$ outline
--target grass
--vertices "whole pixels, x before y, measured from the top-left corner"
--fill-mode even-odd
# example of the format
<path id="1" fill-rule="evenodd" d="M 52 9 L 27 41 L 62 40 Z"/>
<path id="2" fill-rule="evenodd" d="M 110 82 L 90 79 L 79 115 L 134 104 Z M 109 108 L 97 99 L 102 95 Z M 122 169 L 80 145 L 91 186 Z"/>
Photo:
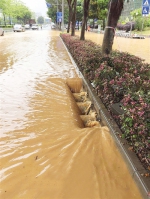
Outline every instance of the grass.
<path id="1" fill-rule="evenodd" d="M 134 34 L 139 34 L 146 35 L 150 35 L 150 28 L 145 28 L 145 30 L 141 31 L 139 31 L 135 30 L 131 32 Z"/>

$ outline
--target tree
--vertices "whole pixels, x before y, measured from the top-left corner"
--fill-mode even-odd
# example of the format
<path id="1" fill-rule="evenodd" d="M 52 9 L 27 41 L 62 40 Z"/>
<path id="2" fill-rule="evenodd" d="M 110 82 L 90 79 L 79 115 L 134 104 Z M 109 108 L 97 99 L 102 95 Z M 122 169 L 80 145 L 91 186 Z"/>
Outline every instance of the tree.
<path id="1" fill-rule="evenodd" d="M 4 24 L 6 25 L 6 15 L 9 16 L 10 16 L 11 12 L 11 0 L 1 0 L 0 3 L 0 9 L 2 9 L 3 16 L 4 20 Z"/>
<path id="2" fill-rule="evenodd" d="M 0 0 L 0 8 L 2 11 L 3 12 L 6 8 L 6 4 L 7 6 L 6 1 L 7 0 Z"/>
<path id="3" fill-rule="evenodd" d="M 108 4 L 109 0 L 92 0 L 90 1 L 89 12 L 89 19 L 93 19 L 93 27 L 94 25 L 94 19 L 102 20 L 103 22 L 103 24 L 101 24 L 103 27 L 104 29 L 105 25 L 105 20 L 107 16 L 108 11 L 107 7 L 108 9 Z"/>
<path id="4" fill-rule="evenodd" d="M 123 4 L 124 0 L 110 0 L 109 5 L 109 10 L 107 18 L 107 26 L 106 26 L 103 40 L 102 47 L 102 53 L 107 55 L 111 53 L 112 49 L 113 42 L 115 33 L 115 29 L 117 25 L 117 23 L 121 14 L 121 12 L 123 8 Z"/>
<path id="5" fill-rule="evenodd" d="M 94 23 L 94 19 L 98 18 L 98 1 L 96 0 L 92 0 L 90 1 L 89 10 L 89 18 L 92 19 L 93 19 L 93 23 Z"/>
<path id="6" fill-rule="evenodd" d="M 73 8 L 72 12 L 73 10 L 72 14 L 71 23 L 72 21 L 71 32 L 71 36 L 74 36 L 75 35 L 75 31 L 76 19 L 76 12 L 77 0 L 74 0 L 73 3 Z"/>
<path id="7" fill-rule="evenodd" d="M 17 18 L 17 19 L 21 24 L 21 22 L 26 23 L 27 20 L 31 19 L 32 14 L 28 7 L 23 4 L 23 3 L 19 1 L 15 3 L 12 5 L 12 16 L 16 18 Z"/>
<path id="8" fill-rule="evenodd" d="M 67 0 L 68 5 L 69 9 L 68 22 L 67 33 L 69 33 L 71 23 L 73 14 L 73 12 L 74 0 Z"/>
<path id="9" fill-rule="evenodd" d="M 139 30 L 137 31 L 141 31 L 146 27 L 150 27 L 150 15 L 146 16 L 142 16 L 142 9 L 140 8 L 138 9 L 133 10 L 131 13 L 130 13 L 132 17 L 134 22 L 135 22 L 135 29 Z"/>
<path id="10" fill-rule="evenodd" d="M 104 28 L 104 23 L 107 13 L 107 5 L 109 0 L 96 0 L 98 1 L 93 0 L 89 1 L 91 0 L 84 0 L 83 3 L 83 14 L 82 27 L 81 31 L 80 40 L 85 40 L 85 29 L 87 24 L 88 16 L 92 18 L 93 19 L 95 18 L 103 20 L 103 26 Z"/>
<path id="11" fill-rule="evenodd" d="M 56 0 L 58 1 L 54 0 L 46 0 L 47 3 L 49 3 L 48 12 L 47 11 L 48 16 L 52 19 L 53 23 L 54 21 L 57 25 L 57 20 L 56 15 L 57 17 L 56 13 L 58 12 L 62 12 L 62 0 Z M 64 4 L 64 23 L 67 23 L 68 19 L 68 6 L 66 7 L 65 5 L 67 4 Z M 61 26 L 61 23 L 60 24 Z"/>
<path id="12" fill-rule="evenodd" d="M 109 0 L 98 0 L 98 19 L 103 21 L 103 26 L 102 24 L 104 30 L 105 27 L 105 22 L 108 12 L 108 6 Z"/>
<path id="13" fill-rule="evenodd" d="M 39 24 L 43 24 L 44 22 L 44 17 L 43 16 L 39 16 L 37 20 L 37 21 Z"/>
<path id="14" fill-rule="evenodd" d="M 25 6 L 24 9 L 23 16 L 22 21 L 23 19 L 24 24 L 26 24 L 28 20 L 29 21 L 31 18 L 32 14 L 30 10 Z"/>
<path id="15" fill-rule="evenodd" d="M 47 12 L 48 16 L 50 17 L 53 22 L 56 22 L 56 16 L 57 8 L 55 7 L 51 8 L 49 8 Z"/>
<path id="16" fill-rule="evenodd" d="M 80 2 L 78 1 L 77 0 L 77 5 L 76 16 L 76 20 L 79 21 L 77 22 L 82 21 L 83 11 L 83 6 L 81 6 L 81 0 Z M 78 25 L 79 27 L 79 22 Z"/>
<path id="17" fill-rule="evenodd" d="M 78 3 L 77 5 L 77 0 L 67 0 L 68 5 L 69 9 L 68 22 L 67 33 L 69 33 L 70 27 L 71 24 L 71 36 L 74 36 L 75 35 L 75 31 L 76 19 L 77 7 Z"/>
<path id="18" fill-rule="evenodd" d="M 87 22 L 89 9 L 90 0 L 84 0 L 83 5 L 83 14 L 82 27 L 81 31 L 80 40 L 85 40 L 85 27 Z"/>
<path id="19" fill-rule="evenodd" d="M 31 12 L 21 1 L 11 0 L 0 0 L 0 9 L 2 9 L 2 11 L 4 18 L 4 22 L 6 26 L 6 22 L 5 20 L 6 16 L 9 17 L 9 22 L 11 25 L 11 18 L 14 17 L 12 18 L 17 18 L 17 20 L 21 20 L 20 21 L 25 23 L 25 21 L 30 19 L 31 17 Z"/>

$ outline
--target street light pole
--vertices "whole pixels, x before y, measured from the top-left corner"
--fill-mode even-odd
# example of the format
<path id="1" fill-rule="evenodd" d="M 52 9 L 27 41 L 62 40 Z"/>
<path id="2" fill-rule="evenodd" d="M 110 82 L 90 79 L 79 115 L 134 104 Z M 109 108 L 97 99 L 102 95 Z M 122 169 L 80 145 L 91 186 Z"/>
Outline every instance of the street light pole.
<path id="1" fill-rule="evenodd" d="M 62 0 L 62 32 L 64 29 L 64 0 Z"/>
<path id="2" fill-rule="evenodd" d="M 58 12 L 58 0 L 57 1 L 57 14 Z"/>

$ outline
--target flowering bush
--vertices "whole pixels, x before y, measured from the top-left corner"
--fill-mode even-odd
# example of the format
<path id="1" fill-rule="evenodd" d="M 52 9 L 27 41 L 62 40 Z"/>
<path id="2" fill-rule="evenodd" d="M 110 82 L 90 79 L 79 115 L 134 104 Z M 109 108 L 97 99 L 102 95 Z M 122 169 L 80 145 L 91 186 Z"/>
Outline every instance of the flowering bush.
<path id="1" fill-rule="evenodd" d="M 110 57 L 102 55 L 101 46 L 98 45 L 91 41 L 80 41 L 77 36 L 73 37 L 68 34 L 61 34 L 61 36 L 71 54 L 75 61 L 78 67 L 94 87 L 95 91 L 102 101 L 109 112 L 117 123 L 120 128 L 122 132 L 122 137 L 124 137 L 133 148 L 135 152 L 145 167 L 150 170 L 150 103 L 150 64 L 143 62 L 144 60 L 136 56 L 127 53 L 117 51 L 113 51 Z M 122 103 L 123 115 L 116 115 L 112 112 L 111 107 L 115 103 Z"/>
<path id="2" fill-rule="evenodd" d="M 124 114 L 120 116 L 120 127 L 123 133 L 123 136 L 129 141 L 130 145 L 134 147 L 134 150 L 140 159 L 141 161 L 145 160 L 145 165 L 147 169 L 150 164 L 150 155 L 149 151 L 150 147 L 150 94 L 146 97 L 143 93 L 139 92 L 132 93 L 128 92 L 121 101 L 124 110 Z"/>

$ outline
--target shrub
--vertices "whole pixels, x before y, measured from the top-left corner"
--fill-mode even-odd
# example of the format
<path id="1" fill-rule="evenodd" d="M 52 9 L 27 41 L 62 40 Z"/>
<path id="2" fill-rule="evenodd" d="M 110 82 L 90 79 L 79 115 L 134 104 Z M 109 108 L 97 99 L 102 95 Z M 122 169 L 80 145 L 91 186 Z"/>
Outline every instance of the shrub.
<path id="1" fill-rule="evenodd" d="M 125 24 L 117 24 L 117 29 L 119 30 L 123 30 L 127 32 L 129 32 L 131 30 L 135 30 L 135 22 L 128 22 Z"/>

